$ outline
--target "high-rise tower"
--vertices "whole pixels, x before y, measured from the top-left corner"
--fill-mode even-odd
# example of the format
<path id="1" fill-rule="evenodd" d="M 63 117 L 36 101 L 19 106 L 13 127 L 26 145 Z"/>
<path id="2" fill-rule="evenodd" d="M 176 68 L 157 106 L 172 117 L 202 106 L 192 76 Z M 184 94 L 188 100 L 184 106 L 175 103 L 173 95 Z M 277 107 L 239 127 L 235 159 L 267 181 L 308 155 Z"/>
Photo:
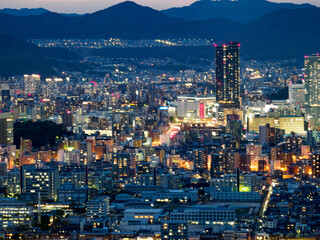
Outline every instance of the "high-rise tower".
<path id="1" fill-rule="evenodd" d="M 320 56 L 318 55 L 313 55 L 311 56 L 305 56 L 305 91 L 306 89 L 305 98 L 305 102 L 306 114 L 311 117 L 320 117 Z"/>
<path id="2" fill-rule="evenodd" d="M 24 75 L 25 95 L 26 94 L 34 94 L 39 92 L 41 84 L 40 75 L 34 74 L 30 75 Z"/>
<path id="3" fill-rule="evenodd" d="M 215 60 L 216 66 L 216 98 L 218 103 L 223 107 L 233 107 L 238 108 L 240 105 L 240 44 L 236 42 L 231 42 L 231 43 L 220 45 L 216 45 L 216 56 Z"/>
<path id="4" fill-rule="evenodd" d="M 0 145 L 9 145 L 7 146 L 13 145 L 13 119 L 10 112 L 6 112 L 4 113 L 0 113 Z"/>

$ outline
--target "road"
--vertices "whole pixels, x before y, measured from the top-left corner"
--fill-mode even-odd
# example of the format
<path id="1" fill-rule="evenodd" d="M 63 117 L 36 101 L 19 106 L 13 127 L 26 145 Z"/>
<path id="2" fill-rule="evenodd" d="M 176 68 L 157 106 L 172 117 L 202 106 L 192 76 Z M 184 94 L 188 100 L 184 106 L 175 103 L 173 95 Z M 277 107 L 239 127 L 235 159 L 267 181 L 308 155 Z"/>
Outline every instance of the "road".
<path id="1" fill-rule="evenodd" d="M 273 187 L 275 183 L 274 179 L 269 186 L 268 191 L 261 206 L 261 208 L 259 212 L 259 216 L 257 217 L 256 222 L 254 225 L 253 230 L 254 228 L 252 239 L 255 239 L 256 235 L 256 233 L 260 232 L 260 228 L 262 227 L 262 223 L 265 216 L 265 212 L 267 209 L 268 204 L 270 200 L 270 198 L 273 192 Z"/>

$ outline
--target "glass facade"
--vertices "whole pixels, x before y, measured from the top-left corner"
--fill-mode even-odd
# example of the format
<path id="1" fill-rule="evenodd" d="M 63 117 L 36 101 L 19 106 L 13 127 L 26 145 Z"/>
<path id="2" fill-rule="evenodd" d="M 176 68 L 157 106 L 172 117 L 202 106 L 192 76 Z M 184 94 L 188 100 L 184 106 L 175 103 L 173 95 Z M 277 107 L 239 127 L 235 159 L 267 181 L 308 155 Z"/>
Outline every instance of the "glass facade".
<path id="1" fill-rule="evenodd" d="M 233 43 L 224 44 L 221 46 L 216 46 L 216 56 L 215 60 L 216 66 L 216 98 L 219 104 L 223 106 L 230 107 L 240 107 L 240 44 L 232 42 Z"/>
<path id="2" fill-rule="evenodd" d="M 306 113 L 309 117 L 318 118 L 320 115 L 320 56 L 316 55 L 317 56 L 305 56 L 305 82 L 306 80 L 305 89 L 306 89 L 305 100 Z"/>

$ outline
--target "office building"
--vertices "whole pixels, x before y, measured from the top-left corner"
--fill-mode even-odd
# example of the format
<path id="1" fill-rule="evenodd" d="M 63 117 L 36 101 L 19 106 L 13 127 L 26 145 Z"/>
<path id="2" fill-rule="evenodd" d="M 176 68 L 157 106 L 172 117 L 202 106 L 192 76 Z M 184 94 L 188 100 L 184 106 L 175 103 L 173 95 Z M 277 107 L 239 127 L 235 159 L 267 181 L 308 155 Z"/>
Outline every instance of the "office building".
<path id="1" fill-rule="evenodd" d="M 217 224 L 228 225 L 232 225 L 236 222 L 235 210 L 234 208 L 230 208 L 230 206 L 218 206 L 202 205 L 200 206 L 194 206 L 187 208 L 182 209 L 177 208 L 173 210 L 170 214 L 170 220 L 177 221 L 188 222 L 189 225 L 213 225 Z"/>
<path id="2" fill-rule="evenodd" d="M 22 193 L 36 193 L 40 192 L 42 198 L 53 199 L 57 200 L 58 178 L 58 172 L 57 170 L 49 169 L 35 169 L 30 165 L 25 165 L 21 167 L 21 187 Z"/>
<path id="3" fill-rule="evenodd" d="M 175 104 L 177 105 L 177 117 L 180 119 L 185 119 L 183 120 L 192 119 L 199 119 L 204 120 L 208 118 L 217 121 L 218 113 L 218 106 L 216 102 L 216 98 L 213 96 L 178 96 Z"/>
<path id="4" fill-rule="evenodd" d="M 249 154 L 245 154 L 241 153 L 243 154 L 239 154 L 239 161 L 237 165 L 240 170 L 245 171 L 250 171 L 251 169 L 250 170 L 251 162 L 251 156 Z"/>
<path id="5" fill-rule="evenodd" d="M 10 112 L 6 112 L 4 113 L 0 113 L 0 145 L 13 145 L 13 119 Z"/>
<path id="6" fill-rule="evenodd" d="M 62 116 L 63 125 L 66 127 L 72 127 L 74 122 L 74 116 L 72 112 L 71 111 L 67 111 L 63 113 Z"/>
<path id="7" fill-rule="evenodd" d="M 61 185 L 58 190 L 57 193 L 57 199 L 59 202 L 68 203 L 82 204 L 88 201 L 89 194 L 88 187 L 79 188 L 74 186 L 73 184 L 66 183 L 62 185 Z"/>
<path id="8" fill-rule="evenodd" d="M 281 170 L 281 161 L 279 160 L 271 160 L 270 163 L 270 171 L 272 175 L 275 174 L 276 169 L 277 170 Z"/>
<path id="9" fill-rule="evenodd" d="M 3 229 L 9 227 L 13 227 L 22 226 L 31 227 L 32 210 L 32 206 L 31 206 L 26 203 L 17 201 L 16 199 L 7 198 L 3 198 L 1 199 L 0 200 L 0 228 Z"/>
<path id="10" fill-rule="evenodd" d="M 226 160 L 224 151 L 222 151 L 219 153 L 211 154 L 210 157 L 211 158 L 210 171 L 211 177 L 214 177 L 222 175 L 224 172 L 224 168 L 225 158 Z"/>
<path id="11" fill-rule="evenodd" d="M 113 156 L 112 162 L 112 166 L 113 178 L 116 179 L 124 179 L 129 177 L 130 173 L 130 154 L 124 153 L 114 153 Z"/>
<path id="12" fill-rule="evenodd" d="M 305 105 L 305 84 L 303 83 L 299 84 L 293 84 L 289 85 L 289 102 L 295 106 L 304 107 Z"/>
<path id="13" fill-rule="evenodd" d="M 193 150 L 193 154 L 194 168 L 197 169 L 208 169 L 208 150 L 206 149 L 195 149 Z"/>
<path id="14" fill-rule="evenodd" d="M 250 144 L 246 145 L 246 154 L 250 155 L 251 157 L 251 165 L 250 167 L 252 171 L 258 171 L 258 165 L 259 157 L 262 153 L 262 146 L 260 145 L 259 145 Z"/>
<path id="15" fill-rule="evenodd" d="M 20 141 L 20 152 L 23 153 L 24 151 L 31 152 L 32 150 L 32 140 L 30 139 L 25 139 L 21 138 Z"/>
<path id="16" fill-rule="evenodd" d="M 225 172 L 228 173 L 232 173 L 237 169 L 235 168 L 239 168 L 239 164 L 240 156 L 239 152 L 234 152 L 226 151 L 225 154 L 225 162 L 224 164 L 225 168 Z"/>
<path id="17" fill-rule="evenodd" d="M 16 169 L 12 170 L 7 172 L 7 191 L 11 194 L 21 194 L 21 176 L 20 171 L 19 171 Z"/>
<path id="18" fill-rule="evenodd" d="M 266 124 L 265 126 L 259 126 L 259 143 L 263 146 L 271 147 L 283 141 L 284 130 L 278 129 L 279 128 L 270 127 L 270 124 Z"/>
<path id="19" fill-rule="evenodd" d="M 295 132 L 294 134 L 293 132 L 291 136 L 287 136 L 285 140 L 285 147 L 286 151 L 300 150 L 302 145 L 302 137 L 300 136 L 296 136 Z"/>
<path id="20" fill-rule="evenodd" d="M 143 225 L 151 223 L 158 223 L 160 222 L 160 218 L 163 217 L 163 209 L 149 208 L 129 208 L 125 210 L 124 211 L 124 216 L 121 220 L 121 225 Z"/>
<path id="21" fill-rule="evenodd" d="M 240 44 L 232 42 L 231 43 L 225 44 L 218 46 L 216 44 L 216 56 L 215 60 L 216 66 L 216 96 L 217 102 L 223 106 L 228 107 L 233 107 L 238 108 L 240 105 Z"/>
<path id="22" fill-rule="evenodd" d="M 90 165 L 92 162 L 92 144 L 89 142 L 81 142 L 80 145 L 80 163 L 83 165 Z"/>
<path id="23" fill-rule="evenodd" d="M 243 127 L 241 121 L 239 121 L 239 115 L 235 114 L 228 114 L 226 119 L 227 119 L 226 133 L 230 134 L 235 137 L 240 136 L 241 136 L 242 131 Z"/>
<path id="24" fill-rule="evenodd" d="M 147 200 L 157 202 L 172 202 L 170 201 L 177 202 L 186 202 L 190 201 L 191 202 L 195 202 L 197 199 L 197 191 L 195 190 L 188 189 L 184 190 L 166 190 L 156 191 L 142 192 L 141 194 L 141 198 Z"/>
<path id="25" fill-rule="evenodd" d="M 222 176 L 224 177 L 218 178 L 211 178 L 210 183 L 210 187 L 216 188 L 219 189 L 229 189 L 232 191 L 245 192 L 249 192 L 259 190 L 259 187 L 261 180 L 255 173 L 243 174 L 237 172 L 237 174 L 226 174 Z"/>
<path id="26" fill-rule="evenodd" d="M 312 173 L 314 177 L 319 178 L 320 176 L 320 151 L 316 151 L 312 153 L 311 158 L 312 169 Z"/>
<path id="27" fill-rule="evenodd" d="M 40 79 L 40 75 L 34 74 L 30 75 L 24 75 L 24 82 L 25 94 L 34 94 L 40 91 L 40 86 L 41 82 Z"/>
<path id="28" fill-rule="evenodd" d="M 56 94 L 58 90 L 58 88 L 62 86 L 64 82 L 63 79 L 59 78 L 53 78 L 55 79 L 50 78 L 46 78 L 45 81 L 46 83 L 44 91 L 44 95 L 49 98 L 53 95 L 51 94 Z"/>
<path id="29" fill-rule="evenodd" d="M 99 196 L 87 202 L 86 211 L 87 209 L 87 218 L 89 221 L 93 221 L 96 219 L 101 218 L 105 218 L 109 215 L 110 197 L 108 196 Z"/>
<path id="30" fill-rule="evenodd" d="M 231 188 L 221 188 L 209 187 L 205 189 L 205 190 L 210 197 L 212 201 L 223 202 L 257 202 L 261 200 L 260 194 L 259 192 L 241 191 L 234 191 L 233 192 Z"/>
<path id="31" fill-rule="evenodd" d="M 301 156 L 309 156 L 311 148 L 310 149 L 310 145 L 301 145 Z"/>
<path id="32" fill-rule="evenodd" d="M 311 117 L 318 118 L 320 114 L 320 56 L 316 55 L 311 55 L 313 56 L 305 56 L 305 104 L 306 112 L 307 116 Z"/>
<path id="33" fill-rule="evenodd" d="M 285 134 L 289 134 L 292 132 L 294 132 L 298 134 L 305 134 L 304 117 L 289 116 L 286 116 L 282 117 L 261 117 L 249 118 L 249 131 L 259 132 L 260 125 L 261 126 L 265 126 L 269 123 L 270 128 L 277 128 L 285 131 Z"/>
<path id="34" fill-rule="evenodd" d="M 184 222 L 180 221 L 162 221 L 161 228 L 161 240 L 188 240 L 188 224 L 185 220 Z"/>

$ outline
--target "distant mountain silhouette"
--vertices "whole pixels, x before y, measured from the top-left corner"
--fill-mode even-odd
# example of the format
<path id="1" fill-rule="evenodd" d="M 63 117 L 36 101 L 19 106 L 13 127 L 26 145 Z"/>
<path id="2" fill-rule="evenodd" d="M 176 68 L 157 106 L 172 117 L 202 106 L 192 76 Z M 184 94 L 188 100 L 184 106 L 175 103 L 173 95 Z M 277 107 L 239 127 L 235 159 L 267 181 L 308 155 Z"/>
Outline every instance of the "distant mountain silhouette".
<path id="1" fill-rule="evenodd" d="M 196 21 L 190 22 L 181 19 L 171 18 L 160 12 L 148 7 L 144 7 L 128 1 L 95 13 L 77 17 L 66 17 L 59 14 L 50 12 L 37 16 L 28 16 L 18 17 L 5 14 L 0 14 L 0 33 L 26 38 L 106 38 L 115 37 L 129 39 L 145 39 L 160 38 L 193 37 L 197 36 L 202 37 L 213 37 L 218 38 L 224 35 L 241 24 L 232 21 L 221 19 L 213 19 L 201 22 Z"/>
<path id="2" fill-rule="evenodd" d="M 0 13 L 16 16 L 36 16 L 51 12 L 49 10 L 42 8 L 30 8 L 32 9 L 26 8 L 17 9 L 3 8 L 5 9 L 0 9 Z M 76 17 L 85 15 L 87 14 L 80 15 L 82 14 L 70 13 L 59 13 L 60 15 L 70 17 Z"/>
<path id="3" fill-rule="evenodd" d="M 24 16 L 37 15 L 41 15 L 45 13 L 49 12 L 49 10 L 42 8 L 33 8 L 31 9 L 27 8 L 17 9 L 3 8 L 5 9 L 0 9 L 0 13 L 7 14 L 15 16 Z"/>
<path id="4" fill-rule="evenodd" d="M 298 58 L 302 59 L 304 55 L 320 52 L 320 24 L 316 24 L 320 22 L 320 8 L 306 8 L 302 9 L 285 9 L 270 13 L 246 25 L 237 32 L 233 33 L 233 38 L 242 42 L 243 50 L 242 52 L 244 56 L 248 58 L 253 57 L 256 59 L 273 59 L 294 58 Z"/>
<path id="5" fill-rule="evenodd" d="M 277 10 L 284 9 L 293 9 L 310 7 L 313 5 L 305 4 L 279 3 L 270 2 L 266 0 L 239 0 L 235 1 L 227 0 L 218 0 L 214 1 L 208 0 L 201 0 L 203 1 L 198 1 L 188 6 L 177 8 L 172 8 L 161 11 L 171 17 L 177 17 L 182 18 L 188 20 L 205 20 L 213 18 L 225 18 L 233 21 L 237 21 L 247 23 L 256 19 L 266 14 Z"/>
<path id="6" fill-rule="evenodd" d="M 0 35 L 0 76 L 2 77 L 12 75 L 29 73 L 52 74 L 56 73 L 55 72 L 52 67 L 60 66 L 65 62 L 69 63 L 71 59 L 72 60 L 80 59 L 80 57 L 74 53 L 62 48 L 40 48 L 33 44 L 21 39 L 5 35 Z"/>
<path id="7" fill-rule="evenodd" d="M 178 18 L 169 17 L 163 13 L 156 10 L 138 5 L 132 2 L 125 2 L 101 11 L 86 15 L 75 17 L 67 17 L 51 12 L 36 16 L 14 16 L 0 13 L 0 33 L 28 39 L 33 38 L 114 38 L 130 39 L 181 38 L 207 38 L 219 43 L 230 41 L 240 41 L 242 45 L 242 56 L 250 59 L 293 58 L 300 58 L 304 55 L 315 52 L 320 52 L 320 24 L 320 8 L 313 7 L 290 9 L 282 9 L 266 14 L 255 20 L 245 24 L 225 19 L 218 18 L 200 21 L 189 21 Z M 267 3 L 263 0 L 254 0 L 260 3 Z M 244 2 L 253 0 L 240 0 Z"/>

